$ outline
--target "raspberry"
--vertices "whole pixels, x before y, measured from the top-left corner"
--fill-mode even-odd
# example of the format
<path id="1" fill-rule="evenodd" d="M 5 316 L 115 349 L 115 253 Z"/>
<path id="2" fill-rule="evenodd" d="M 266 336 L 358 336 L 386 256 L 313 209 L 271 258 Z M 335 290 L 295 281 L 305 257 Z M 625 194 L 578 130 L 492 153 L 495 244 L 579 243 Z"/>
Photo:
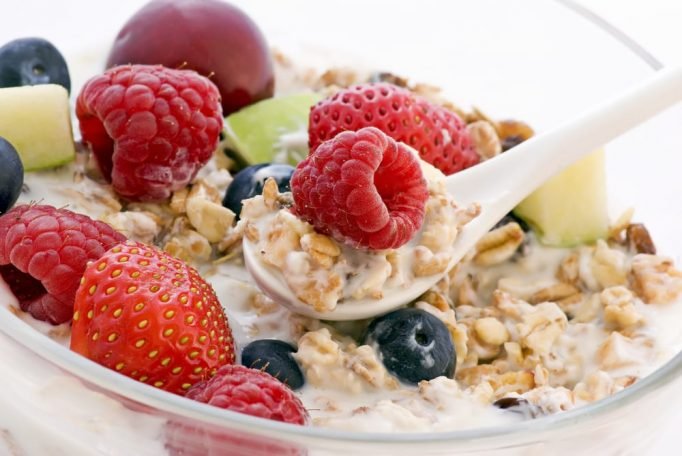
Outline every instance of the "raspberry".
<path id="1" fill-rule="evenodd" d="M 309 145 L 312 154 L 323 141 L 336 137 L 339 132 L 347 130 L 355 131 L 368 126 L 376 127 L 395 140 L 409 145 L 418 151 L 421 158 L 432 164 L 446 174 L 451 174 L 477 164 L 480 158 L 474 149 L 465 124 L 456 114 L 416 96 L 408 90 L 386 83 L 367 83 L 342 90 L 331 97 L 321 101 L 311 109 L 309 120 Z"/>
<path id="2" fill-rule="evenodd" d="M 235 357 L 232 334 L 222 307 L 212 287 L 190 266 L 151 246 L 129 241 L 113 247 L 86 268 L 75 300 L 71 341 L 72 350 L 124 375 L 176 394 L 183 394 L 193 385 L 212 375 L 223 365 L 234 362 Z"/>
<path id="3" fill-rule="evenodd" d="M 19 205 L 0 217 L 0 274 L 18 300 L 22 310 L 28 312 L 37 319 L 60 325 L 72 318 L 75 295 L 82 275 L 88 262 L 99 258 L 110 247 L 124 240 L 124 236 L 106 224 L 67 210 L 41 205 Z"/>
<path id="4" fill-rule="evenodd" d="M 396 248 L 408 242 L 421 227 L 425 214 L 425 203 L 428 197 L 427 185 L 417 159 L 404 144 L 396 142 L 376 128 L 368 127 L 354 132 L 347 131 L 339 134 L 333 139 L 322 143 L 315 152 L 299 164 L 292 177 L 291 182 L 296 214 L 309 222 L 319 231 L 356 248 L 383 249 Z"/>
<path id="5" fill-rule="evenodd" d="M 188 391 L 186 397 L 194 400 L 237 412 L 268 419 L 294 424 L 305 425 L 308 419 L 308 414 L 300 400 L 286 385 L 265 372 L 239 365 L 228 365 L 219 369 L 215 376 L 207 381 L 196 385 Z"/>
<path id="6" fill-rule="evenodd" d="M 84 142 L 91 148 L 102 173 L 112 184 L 117 193 L 130 200 L 159 201 L 168 198 L 172 192 L 184 187 L 193 179 L 197 172 L 210 158 L 217 145 L 223 121 L 219 93 L 215 85 L 206 78 L 190 70 L 173 70 L 161 66 L 127 65 L 113 68 L 87 82 L 77 99 L 76 112 Z"/>

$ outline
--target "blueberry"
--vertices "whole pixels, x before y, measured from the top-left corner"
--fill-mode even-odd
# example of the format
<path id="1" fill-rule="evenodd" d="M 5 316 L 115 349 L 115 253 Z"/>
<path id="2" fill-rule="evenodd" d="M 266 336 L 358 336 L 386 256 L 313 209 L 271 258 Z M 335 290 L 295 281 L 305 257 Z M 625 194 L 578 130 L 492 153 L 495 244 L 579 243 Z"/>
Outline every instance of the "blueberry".
<path id="1" fill-rule="evenodd" d="M 7 212 L 14 204 L 17 200 L 22 189 L 24 177 L 24 169 L 19 156 L 15 148 L 4 138 L 0 137 L 0 214 Z"/>
<path id="2" fill-rule="evenodd" d="M 291 388 L 295 390 L 301 388 L 304 384 L 304 378 L 299 366 L 292 355 L 296 350 L 293 346 L 283 341 L 272 339 L 255 340 L 247 345 L 242 352 L 242 364 L 248 367 L 263 370 L 286 384 Z"/>
<path id="3" fill-rule="evenodd" d="M 405 383 L 416 384 L 423 380 L 428 380 L 441 376 L 453 377 L 456 361 L 456 355 L 452 339 L 447 328 L 441 320 L 425 311 L 413 308 L 406 308 L 397 310 L 377 318 L 369 325 L 364 343 L 376 346 L 382 361 L 388 371 Z"/>
<path id="4" fill-rule="evenodd" d="M 524 220 L 517 216 L 512 212 L 510 212 L 501 219 L 495 225 L 491 230 L 497 229 L 506 225 L 513 222 L 517 223 L 524 232 L 530 232 L 530 227 Z"/>
<path id="5" fill-rule="evenodd" d="M 250 166 L 245 168 L 235 175 L 234 179 L 228 188 L 225 196 L 223 200 L 223 206 L 231 210 L 239 217 L 242 206 L 242 201 L 261 194 L 266 180 L 270 177 L 274 178 L 278 185 L 280 192 L 286 192 L 290 191 L 290 180 L 294 170 L 293 166 L 282 164 L 273 164 L 265 163 Z"/>
<path id="6" fill-rule="evenodd" d="M 12 87 L 45 84 L 58 84 L 70 91 L 70 78 L 67 65 L 63 57 L 56 47 L 46 40 L 39 38 L 22 38 L 7 43 L 0 48 L 0 87 Z"/>

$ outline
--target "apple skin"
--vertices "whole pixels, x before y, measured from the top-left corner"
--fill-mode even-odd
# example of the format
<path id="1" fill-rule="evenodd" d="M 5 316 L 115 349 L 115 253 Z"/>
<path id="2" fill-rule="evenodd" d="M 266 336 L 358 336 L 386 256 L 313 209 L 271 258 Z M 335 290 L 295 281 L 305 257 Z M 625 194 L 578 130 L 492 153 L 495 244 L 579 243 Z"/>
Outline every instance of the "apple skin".
<path id="1" fill-rule="evenodd" d="M 269 47 L 260 29 L 246 14 L 234 6 L 219 0 L 152 0 L 128 20 L 116 38 L 106 64 L 107 68 L 124 64 L 160 64 L 167 67 L 192 69 L 205 76 L 215 83 L 221 93 L 223 112 L 225 116 L 255 102 L 274 96 L 274 71 Z"/>

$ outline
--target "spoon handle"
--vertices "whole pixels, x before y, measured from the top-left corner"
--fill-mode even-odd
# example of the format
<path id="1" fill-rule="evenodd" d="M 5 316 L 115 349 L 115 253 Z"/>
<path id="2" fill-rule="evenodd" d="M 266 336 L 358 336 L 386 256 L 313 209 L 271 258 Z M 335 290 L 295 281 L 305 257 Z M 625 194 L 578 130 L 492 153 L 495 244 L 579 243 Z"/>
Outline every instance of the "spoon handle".
<path id="1" fill-rule="evenodd" d="M 447 189 L 462 205 L 478 201 L 487 213 L 485 218 L 492 220 L 492 224 L 518 204 L 524 198 L 548 179 L 592 151 L 663 110 L 682 100 L 682 67 L 664 68 L 647 80 L 624 93 L 588 111 L 583 115 L 536 137 L 531 138 L 497 157 L 447 178 Z"/>

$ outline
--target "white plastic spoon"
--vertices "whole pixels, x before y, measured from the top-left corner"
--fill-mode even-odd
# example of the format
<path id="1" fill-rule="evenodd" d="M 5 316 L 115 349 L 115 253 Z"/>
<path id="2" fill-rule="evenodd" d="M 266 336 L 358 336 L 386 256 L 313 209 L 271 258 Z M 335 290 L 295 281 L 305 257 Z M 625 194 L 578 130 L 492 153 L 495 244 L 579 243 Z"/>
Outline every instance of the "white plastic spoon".
<path id="1" fill-rule="evenodd" d="M 682 68 L 662 69 L 650 79 L 619 96 L 552 130 L 528 140 L 499 156 L 447 178 L 447 189 L 459 204 L 480 203 L 481 214 L 464 227 L 455 241 L 450 267 L 454 266 L 473 248 L 477 241 L 524 198 L 548 179 L 592 151 L 663 110 L 682 100 Z M 310 306 L 299 301 L 288 287 L 280 273 L 260 260 L 256 246 L 244 238 L 243 247 L 246 266 L 259 287 L 272 299 L 298 313 L 325 320 L 350 320 L 368 318 L 385 313 L 410 302 L 418 297 L 442 278 L 443 274 L 415 279 L 409 287 L 388 290 L 382 299 L 345 299 L 331 312 L 317 312 Z"/>

